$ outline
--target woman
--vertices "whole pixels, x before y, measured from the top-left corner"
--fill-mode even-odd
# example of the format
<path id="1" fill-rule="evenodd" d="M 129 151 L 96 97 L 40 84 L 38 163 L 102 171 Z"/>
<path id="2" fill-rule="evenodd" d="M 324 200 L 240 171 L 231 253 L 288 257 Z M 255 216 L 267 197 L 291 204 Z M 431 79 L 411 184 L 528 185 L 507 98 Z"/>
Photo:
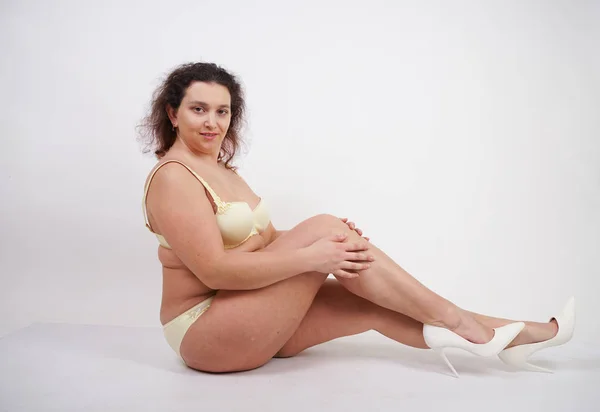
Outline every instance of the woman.
<path id="1" fill-rule="evenodd" d="M 236 78 L 215 64 L 194 63 L 182 65 L 173 71 L 155 93 L 151 111 L 146 120 L 149 140 L 159 161 L 146 180 L 143 204 L 146 225 L 159 241 L 158 255 L 163 267 L 163 293 L 160 317 L 168 343 L 190 368 L 211 372 L 243 371 L 259 367 L 274 357 L 290 357 L 310 347 L 336 338 L 373 330 L 404 344 L 419 348 L 432 348 L 441 354 L 457 377 L 456 372 L 443 353 L 446 347 L 460 348 L 482 356 L 497 355 L 507 363 L 528 369 L 543 370 L 527 362 L 528 355 L 544 347 L 555 346 L 570 340 L 574 326 L 574 301 L 570 300 L 561 314 L 547 323 L 519 322 L 489 317 L 466 311 L 426 288 L 365 238 L 352 222 L 325 214 L 312 217 L 288 231 L 277 230 L 270 220 L 267 202 L 254 192 L 237 173 L 231 163 L 240 144 L 240 128 L 245 108 L 242 90 Z M 332 273 L 336 279 L 325 280 Z"/>

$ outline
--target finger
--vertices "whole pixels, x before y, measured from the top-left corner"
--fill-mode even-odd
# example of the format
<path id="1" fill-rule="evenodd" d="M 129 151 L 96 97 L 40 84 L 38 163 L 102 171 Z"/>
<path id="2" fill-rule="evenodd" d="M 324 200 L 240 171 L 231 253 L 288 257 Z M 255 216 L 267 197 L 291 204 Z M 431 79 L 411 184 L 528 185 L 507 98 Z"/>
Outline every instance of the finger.
<path id="1" fill-rule="evenodd" d="M 374 256 L 368 253 L 360 252 L 353 253 L 351 252 L 347 252 L 344 256 L 344 260 L 347 261 L 368 262 L 372 262 L 376 259 L 375 258 Z"/>
<path id="2" fill-rule="evenodd" d="M 365 240 L 370 241 L 370 238 L 368 237 L 363 237 Z"/>
<path id="3" fill-rule="evenodd" d="M 354 230 L 356 227 L 354 222 L 348 222 L 348 227 L 349 225 L 350 229 Z"/>
<path id="4" fill-rule="evenodd" d="M 348 218 L 339 218 L 343 221 L 342 222 L 346 223 L 348 220 Z"/>
<path id="5" fill-rule="evenodd" d="M 345 271 L 341 269 L 335 270 L 332 274 L 336 277 L 347 279 L 353 279 L 358 277 L 360 275 L 357 273 L 353 273 Z"/>
<path id="6" fill-rule="evenodd" d="M 348 235 L 345 233 L 338 233 L 340 234 L 336 234 L 330 237 L 330 239 L 337 242 L 341 242 L 345 240 L 346 239 Z"/>
<path id="7" fill-rule="evenodd" d="M 357 233 L 358 233 L 361 237 L 363 233 L 361 229 L 357 228 L 355 229 Z"/>
<path id="8" fill-rule="evenodd" d="M 368 242 L 363 241 L 360 241 L 356 242 L 352 242 L 344 243 L 343 246 L 347 252 L 360 251 L 368 250 L 369 246 Z"/>
<path id="9" fill-rule="evenodd" d="M 366 250 L 369 248 L 369 244 L 367 242 L 361 241 L 359 242 L 353 242 L 345 243 L 343 246 L 346 251 L 355 251 Z"/>
<path id="10" fill-rule="evenodd" d="M 352 262 L 346 261 L 341 264 L 341 268 L 345 270 L 360 271 L 369 269 L 371 267 L 370 263 L 362 263 Z"/>

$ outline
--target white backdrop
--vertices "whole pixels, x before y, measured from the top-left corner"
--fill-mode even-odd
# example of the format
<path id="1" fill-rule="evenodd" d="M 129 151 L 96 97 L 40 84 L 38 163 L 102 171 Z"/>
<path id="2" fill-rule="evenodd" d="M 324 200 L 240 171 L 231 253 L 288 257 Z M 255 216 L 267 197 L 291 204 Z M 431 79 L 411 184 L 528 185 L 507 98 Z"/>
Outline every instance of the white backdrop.
<path id="1" fill-rule="evenodd" d="M 274 225 L 283 230 L 319 212 L 351 217 L 377 245 L 428 286 L 466 308 L 500 316 L 545 320 L 556 312 L 571 294 L 577 297 L 579 323 L 575 340 L 600 342 L 598 290 L 600 239 L 600 25 L 599 1 L 316 1 L 292 5 L 277 1 L 10 1 L 0 5 L 1 72 L 0 277 L 0 335 L 37 321 L 157 326 L 162 281 L 155 238 L 145 229 L 140 205 L 144 180 L 155 159 L 141 153 L 135 129 L 148 108 L 152 91 L 168 71 L 183 61 L 215 61 L 241 77 L 248 95 L 247 149 L 240 158 L 241 172 L 255 190 L 271 202 Z"/>

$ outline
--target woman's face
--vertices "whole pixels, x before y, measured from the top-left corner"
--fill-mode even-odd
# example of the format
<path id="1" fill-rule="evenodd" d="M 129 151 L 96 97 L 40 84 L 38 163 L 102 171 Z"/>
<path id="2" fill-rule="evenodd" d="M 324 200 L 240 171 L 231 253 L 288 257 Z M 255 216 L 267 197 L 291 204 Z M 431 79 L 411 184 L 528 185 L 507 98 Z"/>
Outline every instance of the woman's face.
<path id="1" fill-rule="evenodd" d="M 227 88 L 217 83 L 193 82 L 188 88 L 180 105 L 176 112 L 169 108 L 168 113 L 173 125 L 178 128 L 178 136 L 187 147 L 195 153 L 201 153 L 215 155 L 219 153 L 222 142 L 228 130 L 231 120 L 231 97 Z"/>

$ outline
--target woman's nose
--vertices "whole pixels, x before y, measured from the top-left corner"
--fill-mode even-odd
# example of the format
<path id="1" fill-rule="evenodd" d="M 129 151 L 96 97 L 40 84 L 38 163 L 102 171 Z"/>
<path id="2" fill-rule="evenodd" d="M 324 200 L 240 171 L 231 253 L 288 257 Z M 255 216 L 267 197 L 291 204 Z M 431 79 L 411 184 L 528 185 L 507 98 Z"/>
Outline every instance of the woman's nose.
<path id="1" fill-rule="evenodd" d="M 216 127 L 216 115 L 213 113 L 209 113 L 206 119 L 206 126 L 209 127 L 213 128 Z"/>

